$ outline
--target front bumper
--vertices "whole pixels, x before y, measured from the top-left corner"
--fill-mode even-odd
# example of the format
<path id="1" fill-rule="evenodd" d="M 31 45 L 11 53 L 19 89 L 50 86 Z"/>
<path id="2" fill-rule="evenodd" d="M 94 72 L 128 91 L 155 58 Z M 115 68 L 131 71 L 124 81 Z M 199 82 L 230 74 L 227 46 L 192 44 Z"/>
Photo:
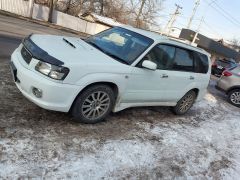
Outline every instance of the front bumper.
<path id="1" fill-rule="evenodd" d="M 55 82 L 51 80 L 46 77 L 44 77 L 38 73 L 26 67 L 25 61 L 23 60 L 19 49 L 14 51 L 11 57 L 11 63 L 13 63 L 16 69 L 15 72 L 16 74 L 14 78 L 15 79 L 15 83 L 18 88 L 25 97 L 37 105 L 45 109 L 64 112 L 68 112 L 69 111 L 74 100 L 77 95 L 82 87 L 73 85 L 66 84 L 59 82 Z M 32 92 L 33 88 L 37 88 L 41 90 L 43 94 L 41 98 L 37 98 Z"/>

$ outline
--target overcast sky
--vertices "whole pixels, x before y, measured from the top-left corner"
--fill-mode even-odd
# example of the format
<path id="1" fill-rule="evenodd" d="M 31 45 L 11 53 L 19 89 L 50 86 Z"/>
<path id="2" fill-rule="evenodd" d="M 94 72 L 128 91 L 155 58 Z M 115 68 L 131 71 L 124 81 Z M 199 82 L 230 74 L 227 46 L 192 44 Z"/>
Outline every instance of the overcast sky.
<path id="1" fill-rule="evenodd" d="M 240 0 L 201 0 L 200 5 L 195 16 L 192 24 L 191 29 L 196 30 L 200 23 L 200 19 L 204 16 L 204 22 L 201 27 L 200 32 L 205 35 L 209 37 L 219 39 L 223 38 L 227 40 L 232 40 L 230 39 L 236 38 L 240 39 Z M 181 15 L 177 19 L 176 24 L 175 22 L 174 27 L 182 28 L 186 28 L 188 22 L 194 6 L 196 0 L 165 0 L 163 4 L 163 9 L 160 13 L 161 17 L 159 18 L 158 22 L 163 28 L 166 26 L 167 22 L 170 18 L 169 14 L 173 14 L 176 8 L 175 3 L 183 7 L 181 11 Z M 217 3 L 212 3 L 211 6 L 208 4 L 214 1 Z"/>

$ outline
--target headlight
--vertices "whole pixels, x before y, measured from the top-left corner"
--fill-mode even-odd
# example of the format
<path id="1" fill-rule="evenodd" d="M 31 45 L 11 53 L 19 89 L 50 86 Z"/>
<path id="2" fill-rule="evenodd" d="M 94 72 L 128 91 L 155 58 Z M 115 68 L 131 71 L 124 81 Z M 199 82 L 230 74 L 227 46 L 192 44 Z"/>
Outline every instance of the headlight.
<path id="1" fill-rule="evenodd" d="M 63 67 L 52 65 L 51 64 L 40 61 L 39 61 L 35 68 L 37 71 L 53 79 L 60 80 L 64 80 L 68 73 L 69 73 L 69 69 L 65 67 Z"/>

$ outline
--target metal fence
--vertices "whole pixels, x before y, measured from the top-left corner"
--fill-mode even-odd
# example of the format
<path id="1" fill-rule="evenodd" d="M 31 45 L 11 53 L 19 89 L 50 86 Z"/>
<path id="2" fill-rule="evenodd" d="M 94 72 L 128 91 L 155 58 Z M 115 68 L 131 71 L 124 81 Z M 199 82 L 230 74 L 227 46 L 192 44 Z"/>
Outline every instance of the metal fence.
<path id="1" fill-rule="evenodd" d="M 87 21 L 61 12 L 54 10 L 53 13 L 52 22 L 60 26 L 75 30 L 81 32 L 93 35 L 104 30 L 109 28 L 109 26 L 104 25 L 100 23 L 96 23 Z M 26 17 L 29 17 L 30 13 L 30 7 L 29 2 L 31 1 L 21 0 L 0 0 L 0 10 L 2 10 Z M 38 4 L 34 4 L 33 6 L 33 10 L 31 18 L 40 20 L 45 21 L 49 20 L 48 19 L 49 12 L 49 8 Z"/>
<path id="2" fill-rule="evenodd" d="M 29 13 L 28 9 L 29 7 L 29 1 L 23 0 L 0 0 L 0 9 L 6 11 L 17 14 L 23 16 L 27 17 Z"/>

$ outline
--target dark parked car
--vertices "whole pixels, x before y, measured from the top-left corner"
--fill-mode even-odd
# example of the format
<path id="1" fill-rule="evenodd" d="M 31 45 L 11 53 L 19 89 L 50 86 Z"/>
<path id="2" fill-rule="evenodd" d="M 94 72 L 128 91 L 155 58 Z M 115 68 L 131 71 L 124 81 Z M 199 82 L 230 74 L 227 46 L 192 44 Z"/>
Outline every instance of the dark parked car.
<path id="1" fill-rule="evenodd" d="M 228 59 L 219 59 L 215 61 L 212 65 L 212 74 L 220 77 L 222 75 L 223 71 L 231 69 L 237 66 L 237 64 L 235 60 L 231 59 L 227 60 Z"/>

